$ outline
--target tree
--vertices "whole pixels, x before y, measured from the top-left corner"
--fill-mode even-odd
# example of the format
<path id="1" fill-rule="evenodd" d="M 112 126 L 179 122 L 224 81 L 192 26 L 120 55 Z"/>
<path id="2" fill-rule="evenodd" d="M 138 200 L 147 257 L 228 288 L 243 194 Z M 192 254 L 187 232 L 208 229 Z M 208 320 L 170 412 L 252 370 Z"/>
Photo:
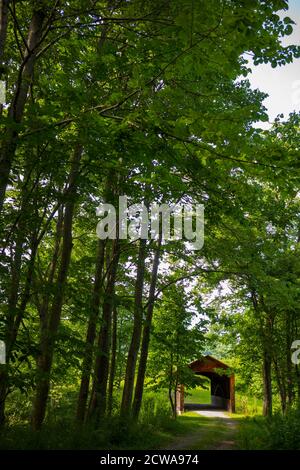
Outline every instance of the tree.
<path id="1" fill-rule="evenodd" d="M 155 313 L 151 344 L 150 345 L 149 366 L 148 373 L 151 378 L 150 384 L 156 388 L 163 388 L 167 389 L 173 416 L 176 417 L 177 413 L 176 393 L 179 385 L 183 384 L 187 385 L 193 382 L 193 373 L 188 369 L 188 364 L 200 356 L 203 350 L 203 337 L 204 329 L 187 297 L 183 286 L 173 287 L 166 291 L 158 308 Z"/>

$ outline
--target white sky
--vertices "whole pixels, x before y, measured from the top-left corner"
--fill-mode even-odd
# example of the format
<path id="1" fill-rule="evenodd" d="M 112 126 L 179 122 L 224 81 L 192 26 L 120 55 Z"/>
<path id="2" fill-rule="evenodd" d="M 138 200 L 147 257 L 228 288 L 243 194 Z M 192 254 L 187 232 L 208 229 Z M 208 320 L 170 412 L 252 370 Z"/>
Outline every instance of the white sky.
<path id="1" fill-rule="evenodd" d="M 272 68 L 270 64 L 264 64 L 256 66 L 252 65 L 252 73 L 248 77 L 253 88 L 257 88 L 262 91 L 267 93 L 269 96 L 264 102 L 268 112 L 270 122 L 273 122 L 275 117 L 282 112 L 287 119 L 290 112 L 295 111 L 300 112 L 300 59 L 294 59 L 294 63 L 279 67 Z M 283 11 L 281 17 L 288 16 L 296 23 L 293 27 L 294 31 L 290 36 L 286 36 L 282 41 L 285 46 L 292 44 L 300 45 L 300 0 L 289 0 L 289 11 Z M 269 127 L 268 123 L 259 123 L 259 127 Z"/>

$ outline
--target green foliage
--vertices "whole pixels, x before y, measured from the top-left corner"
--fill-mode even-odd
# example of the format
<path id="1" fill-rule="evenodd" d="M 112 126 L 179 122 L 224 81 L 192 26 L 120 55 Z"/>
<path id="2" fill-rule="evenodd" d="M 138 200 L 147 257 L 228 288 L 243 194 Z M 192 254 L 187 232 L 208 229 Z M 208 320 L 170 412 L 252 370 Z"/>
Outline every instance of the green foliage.
<path id="1" fill-rule="evenodd" d="M 299 45 L 282 46 L 282 37 L 292 34 L 294 21 L 277 13 L 288 8 L 287 0 L 211 1 L 168 0 L 111 2 L 102 1 L 42 2 L 13 2 L 0 59 L 1 78 L 7 83 L 7 102 L 1 111 L 1 194 L 5 198 L 0 221 L 1 245 L 0 274 L 0 338 L 8 345 L 7 366 L 0 365 L 0 408 L 7 402 L 8 432 L 0 446 L 11 448 L 85 448 L 155 446 L 161 437 L 154 429 L 174 428 L 165 395 L 172 397 L 178 384 L 185 383 L 196 397 L 197 381 L 186 365 L 207 350 L 227 361 L 235 369 L 239 394 L 263 399 L 261 369 L 266 356 L 271 356 L 273 393 L 276 407 L 287 395 L 291 402 L 297 399 L 298 370 L 289 363 L 289 346 L 299 331 L 299 142 L 300 116 L 294 112 L 285 123 L 279 116 L 271 130 L 263 131 L 252 124 L 269 119 L 263 104 L 264 93 L 252 89 L 247 78 L 251 70 L 247 56 L 252 56 L 254 64 L 269 63 L 273 67 L 286 65 L 300 55 Z M 105 416 L 95 429 L 74 427 L 75 408 L 87 345 L 86 334 L 93 312 L 97 241 L 95 208 L 101 201 L 115 202 L 119 194 L 127 194 L 129 204 L 140 203 L 146 196 L 151 202 L 205 204 L 205 242 L 202 252 L 192 252 L 186 240 L 163 241 L 157 285 L 144 399 L 139 423 L 123 424 L 119 419 L 122 386 L 124 382 L 129 347 L 133 333 L 138 244 L 121 240 L 116 279 L 108 302 L 117 310 L 116 349 L 109 357 L 109 366 L 115 358 L 111 423 Z M 27 432 L 34 393 L 43 376 L 40 369 L 43 354 L 50 369 L 45 375 L 51 380 L 45 428 L 36 434 Z M 111 251 L 107 243 L 95 323 L 96 338 L 90 348 L 91 390 L 96 381 L 94 367 L 97 357 L 103 356 L 98 339 L 110 275 Z M 151 278 L 153 243 L 147 243 L 142 311 L 146 311 Z M 30 53 L 27 42 L 37 37 L 31 30 L 37 15 L 42 18 L 41 38 Z M 242 397 L 237 407 L 249 415 L 256 406 Z M 74 149 L 82 148 L 78 171 L 74 172 Z M 142 426 L 146 429 L 139 444 L 134 441 Z M 56 305 L 58 314 L 54 322 L 50 314 Z M 68 245 L 70 261 L 63 266 Z M 283 422 L 294 428 L 293 417 Z M 67 208 L 72 206 L 71 216 L 66 219 Z M 54 350 L 46 350 L 49 342 Z M 108 327 L 106 341 L 110 343 Z"/>
<path id="2" fill-rule="evenodd" d="M 203 327 L 201 322 L 193 324 L 194 320 L 193 305 L 191 299 L 188 299 L 182 286 L 178 285 L 175 287 L 170 287 L 164 294 L 161 303 L 155 313 L 153 326 L 152 339 L 147 372 L 152 379 L 149 384 L 156 389 L 164 388 L 173 393 L 179 384 L 192 385 L 196 386 L 194 375 L 187 366 L 193 360 L 201 355 L 204 340 L 203 333 Z"/>
<path id="3" fill-rule="evenodd" d="M 268 425 L 268 427 L 270 438 L 270 445 L 271 449 L 282 450 L 300 450 L 300 413 L 299 409 L 289 411 L 286 416 L 283 416 L 279 413 L 275 415 Z"/>
<path id="4" fill-rule="evenodd" d="M 291 410 L 284 416 L 279 413 L 275 414 L 273 417 L 267 420 L 261 417 L 249 418 L 242 423 L 238 439 L 239 447 L 246 450 L 300 450 L 300 444 L 299 409 Z"/>

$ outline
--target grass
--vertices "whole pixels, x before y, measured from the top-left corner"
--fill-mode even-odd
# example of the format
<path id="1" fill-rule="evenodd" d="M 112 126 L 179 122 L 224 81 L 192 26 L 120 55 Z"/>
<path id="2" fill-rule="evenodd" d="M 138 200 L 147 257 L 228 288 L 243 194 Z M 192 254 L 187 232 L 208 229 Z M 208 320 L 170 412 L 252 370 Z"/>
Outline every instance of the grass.
<path id="1" fill-rule="evenodd" d="M 218 443 L 228 436 L 228 426 L 223 418 L 210 418 L 202 416 L 193 412 L 188 412 L 178 418 L 178 423 L 184 431 L 186 436 L 193 437 L 194 433 L 194 440 L 190 442 L 188 449 L 193 450 L 201 450 L 214 449 Z"/>
<path id="2" fill-rule="evenodd" d="M 192 412 L 186 413 L 174 420 L 170 416 L 170 408 L 166 392 L 145 392 L 141 414 L 141 419 L 139 423 L 122 423 L 116 416 L 104 422 L 96 429 L 90 426 L 81 429 L 74 424 L 74 412 L 76 401 L 76 394 L 72 394 L 70 389 L 67 394 L 60 390 L 61 395 L 50 401 L 48 417 L 42 430 L 36 433 L 31 432 L 28 422 L 31 407 L 29 399 L 27 407 L 23 396 L 13 396 L 9 410 L 10 417 L 9 424 L 1 431 L 0 440 L 0 449 L 81 449 L 142 450 L 164 448 L 169 447 L 172 443 L 183 441 L 187 443 L 187 449 L 211 449 L 228 434 L 228 427 L 222 419 L 211 419 Z M 238 430 L 236 434 L 238 448 L 247 449 L 268 448 L 270 432 L 264 419 L 254 415 L 259 412 L 261 405 L 260 401 L 237 395 L 237 414 L 230 416 L 238 421 Z M 210 391 L 198 387 L 189 391 L 184 402 L 210 404 Z M 115 411 L 117 412 L 119 405 L 117 401 Z"/>
<path id="3" fill-rule="evenodd" d="M 254 397 L 236 393 L 236 413 L 230 416 L 237 421 L 236 448 L 241 449 L 262 449 L 270 447 L 270 432 L 265 420 L 262 416 L 262 401 Z M 189 448 L 192 450 L 199 449 L 199 450 L 213 448 L 214 444 L 222 439 L 229 432 L 225 422 L 219 419 L 214 420 L 190 413 L 186 413 L 178 419 L 178 421 L 187 434 L 195 431 L 197 424 L 199 433 L 199 440 Z M 210 389 L 206 390 L 199 387 L 193 389 L 187 390 L 188 394 L 185 398 L 185 403 L 211 404 Z"/>
<path id="4" fill-rule="evenodd" d="M 284 416 L 279 412 L 275 412 L 272 418 L 265 418 L 261 416 L 251 417 L 244 418 L 237 437 L 237 440 L 239 448 L 247 450 L 300 450 L 300 409 L 292 409 Z"/>
<path id="5" fill-rule="evenodd" d="M 40 432 L 32 433 L 29 427 L 27 418 L 29 409 L 19 407 L 21 414 L 18 418 L 16 407 L 11 417 L 10 425 L 3 429 L 0 436 L 0 450 L 7 449 L 11 450 L 18 449 L 84 449 L 139 450 L 166 448 L 176 439 L 183 439 L 195 436 L 194 443 L 192 448 L 201 449 L 212 445 L 215 440 L 222 436 L 226 426 L 219 420 L 212 420 L 194 413 L 186 413 L 175 420 L 170 417 L 170 410 L 167 395 L 163 392 L 146 392 L 144 399 L 140 423 L 122 423 L 116 416 L 106 421 L 98 428 L 88 427 L 81 429 L 74 424 L 73 415 L 74 404 L 65 402 L 62 400 L 51 403 L 47 421 Z M 189 399 L 193 402 L 209 402 L 209 392 L 205 390 L 194 389 Z"/>
<path id="6" fill-rule="evenodd" d="M 225 430 L 225 426 L 221 422 L 200 416 L 194 413 L 186 413 L 175 420 L 168 418 L 161 419 L 159 425 L 147 424 L 122 424 L 117 418 L 105 423 L 98 429 L 88 428 L 80 429 L 72 424 L 64 421 L 53 424 L 46 424 L 40 432 L 32 433 L 26 425 L 16 425 L 6 429 L 0 436 L 0 450 L 31 449 L 47 450 L 52 449 L 81 449 L 140 450 L 165 448 L 178 438 L 183 439 L 194 435 L 198 438 L 191 448 L 204 449 L 220 438 Z"/>
<path id="7" fill-rule="evenodd" d="M 245 396 L 244 394 L 236 393 L 236 412 L 238 415 L 249 416 L 253 416 L 262 415 L 262 400 L 252 396 Z"/>
<path id="8" fill-rule="evenodd" d="M 241 421 L 238 432 L 236 437 L 237 441 L 237 445 L 238 449 L 243 450 L 268 450 L 270 447 L 270 437 L 266 418 L 259 416 L 253 417 L 241 417 L 240 419 Z"/>
<path id="9" fill-rule="evenodd" d="M 198 387 L 194 389 L 190 389 L 186 390 L 187 394 L 185 397 L 185 403 L 190 404 L 188 403 L 199 404 L 210 404 L 211 402 L 210 390 L 205 390 L 199 387 Z"/>

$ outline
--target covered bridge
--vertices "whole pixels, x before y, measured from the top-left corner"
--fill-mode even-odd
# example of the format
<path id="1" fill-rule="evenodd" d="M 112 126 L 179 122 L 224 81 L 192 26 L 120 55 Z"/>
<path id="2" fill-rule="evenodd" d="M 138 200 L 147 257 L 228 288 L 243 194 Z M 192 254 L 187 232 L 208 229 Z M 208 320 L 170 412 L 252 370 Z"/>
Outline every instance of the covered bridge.
<path id="1" fill-rule="evenodd" d="M 235 412 L 235 377 L 229 366 L 209 355 L 203 357 L 190 363 L 189 366 L 195 374 L 204 376 L 209 378 L 211 383 L 211 406 L 221 408 L 233 413 Z M 184 410 L 184 385 L 179 385 L 177 393 L 177 411 L 180 415 Z"/>

